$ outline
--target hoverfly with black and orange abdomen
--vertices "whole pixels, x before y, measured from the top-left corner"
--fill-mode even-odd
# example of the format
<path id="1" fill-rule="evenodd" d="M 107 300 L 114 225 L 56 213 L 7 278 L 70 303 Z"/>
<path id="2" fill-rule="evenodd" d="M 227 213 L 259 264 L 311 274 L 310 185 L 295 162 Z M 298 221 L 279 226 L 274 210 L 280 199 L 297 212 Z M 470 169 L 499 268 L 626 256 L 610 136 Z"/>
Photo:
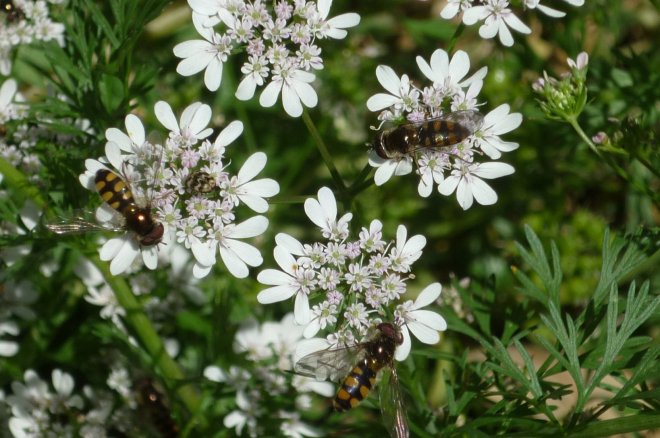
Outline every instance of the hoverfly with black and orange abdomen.
<path id="1" fill-rule="evenodd" d="M 294 366 L 294 371 L 301 375 L 321 380 L 329 379 L 341 383 L 333 400 L 333 408 L 339 412 L 347 411 L 353 408 L 366 398 L 375 385 L 378 374 L 387 375 L 387 382 L 381 382 L 379 386 L 381 412 L 387 429 L 393 438 L 408 438 L 409 431 L 394 361 L 396 348 L 403 343 L 403 337 L 398 327 L 391 323 L 381 323 L 376 326 L 376 334 L 369 340 L 342 348 L 332 348 L 311 353 L 298 360 Z"/>
<path id="2" fill-rule="evenodd" d="M 429 117 L 422 121 L 406 123 L 380 132 L 375 137 L 371 147 L 380 158 L 387 159 L 395 159 L 407 157 L 415 158 L 416 152 L 446 148 L 461 143 L 476 132 L 483 124 L 484 116 L 476 110 L 467 110 L 447 113 L 438 117 Z"/>
<path id="3" fill-rule="evenodd" d="M 108 207 L 120 214 L 124 222 L 123 227 L 109 227 L 79 218 L 67 221 L 45 224 L 48 229 L 57 234 L 65 234 L 107 230 L 115 231 L 128 230 L 134 232 L 140 245 L 146 247 L 156 245 L 161 242 L 164 232 L 163 224 L 154 219 L 150 204 L 140 205 L 136 200 L 127 178 L 100 165 L 96 167 L 93 181 L 95 190 Z M 97 218 L 102 211 L 100 208 L 97 212 Z"/>

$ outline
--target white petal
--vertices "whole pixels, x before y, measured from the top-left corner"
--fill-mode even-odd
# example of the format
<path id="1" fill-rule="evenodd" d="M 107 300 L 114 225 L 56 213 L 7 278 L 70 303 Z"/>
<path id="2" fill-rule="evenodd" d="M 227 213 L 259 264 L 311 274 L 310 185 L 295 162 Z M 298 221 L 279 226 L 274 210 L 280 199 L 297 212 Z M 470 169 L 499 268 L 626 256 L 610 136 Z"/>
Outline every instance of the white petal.
<path id="1" fill-rule="evenodd" d="M 128 269 L 135 259 L 140 250 L 137 241 L 133 238 L 127 239 L 127 240 L 113 259 L 110 265 L 110 272 L 114 275 L 118 275 Z"/>
<path id="2" fill-rule="evenodd" d="M 396 162 L 392 160 L 387 160 L 384 164 L 377 169 L 374 176 L 374 181 L 377 186 L 381 186 L 386 182 L 393 176 L 397 166 Z"/>
<path id="3" fill-rule="evenodd" d="M 318 102 L 318 97 L 315 90 L 310 84 L 303 82 L 297 81 L 293 83 L 293 87 L 297 95 L 304 105 L 309 108 L 312 108 L 316 106 Z"/>
<path id="4" fill-rule="evenodd" d="M 367 107 L 370 111 L 375 112 L 380 111 L 395 104 L 400 101 L 400 98 L 389 94 L 379 93 L 370 97 L 367 102 Z"/>
<path id="5" fill-rule="evenodd" d="M 230 237 L 232 238 L 248 238 L 255 237 L 264 233 L 268 226 L 268 219 L 264 216 L 255 216 L 237 225 L 233 230 Z"/>
<path id="6" fill-rule="evenodd" d="M 209 91 L 216 91 L 220 87 L 222 78 L 223 68 L 223 62 L 219 59 L 217 57 L 213 57 L 210 61 L 205 71 L 204 78 L 204 83 Z"/>
<path id="7" fill-rule="evenodd" d="M 484 205 L 491 205 L 496 203 L 498 198 L 496 192 L 486 183 L 482 180 L 476 177 L 471 180 L 471 187 L 472 193 L 475 199 L 479 204 Z"/>
<path id="8" fill-rule="evenodd" d="M 299 256 L 304 254 L 304 249 L 302 243 L 293 237 L 285 233 L 278 233 L 275 237 L 276 244 L 286 249 L 289 253 L 294 254 Z"/>
<path id="9" fill-rule="evenodd" d="M 206 68 L 213 58 L 214 55 L 212 53 L 204 52 L 200 52 L 198 56 L 186 58 L 179 62 L 176 68 L 176 72 L 183 76 L 191 76 L 198 73 Z"/>
<path id="10" fill-rule="evenodd" d="M 423 324 L 432 329 L 438 331 L 443 331 L 447 329 L 447 324 L 444 318 L 436 312 L 428 310 L 416 310 L 411 313 L 414 318 L 418 323 Z"/>
<path id="11" fill-rule="evenodd" d="M 463 12 L 462 20 L 464 24 L 469 26 L 474 24 L 478 21 L 483 20 L 488 14 L 488 12 L 484 6 L 476 6 L 468 9 Z"/>
<path id="12" fill-rule="evenodd" d="M 153 270 L 157 268 L 158 260 L 158 249 L 156 244 L 152 246 L 147 248 L 141 248 L 142 259 L 145 266 L 149 269 Z"/>
<path id="13" fill-rule="evenodd" d="M 247 266 L 235 252 L 221 245 L 220 245 L 219 249 L 220 255 L 223 261 L 229 272 L 237 278 L 245 278 L 249 275 L 249 270 Z"/>
<path id="14" fill-rule="evenodd" d="M 215 255 L 217 247 L 217 242 L 213 240 L 203 242 L 198 239 L 194 239 L 191 245 L 191 250 L 196 260 L 200 265 L 205 266 L 212 266 L 216 261 Z"/>
<path id="15" fill-rule="evenodd" d="M 517 31 L 524 34 L 531 34 L 531 29 L 526 25 L 515 15 L 515 14 L 511 13 L 504 16 L 504 20 L 508 26 Z"/>
<path id="16" fill-rule="evenodd" d="M 248 265 L 254 267 L 261 265 L 263 263 L 263 259 L 259 250 L 253 246 L 247 243 L 237 240 L 227 239 L 227 247 L 232 251 L 244 262 Z"/>
<path id="17" fill-rule="evenodd" d="M 461 179 L 460 177 L 454 175 L 450 175 L 443 181 L 438 185 L 438 189 L 439 193 L 444 194 L 442 195 L 448 196 L 452 194 L 456 189 Z"/>
<path id="18" fill-rule="evenodd" d="M 105 243 L 101 248 L 99 252 L 100 259 L 103 261 L 108 261 L 113 259 L 121 249 L 125 242 L 127 238 L 125 235 L 120 237 L 112 238 Z"/>
<path id="19" fill-rule="evenodd" d="M 297 264 L 295 258 L 282 246 L 276 246 L 273 251 L 274 256 L 275 260 L 282 269 L 285 272 L 293 276 L 297 268 Z"/>
<path id="20" fill-rule="evenodd" d="M 422 235 L 415 235 L 408 240 L 403 248 L 403 252 L 406 254 L 414 254 L 421 250 L 425 247 L 426 243 L 426 238 Z"/>
<path id="21" fill-rule="evenodd" d="M 465 178 L 461 178 L 456 191 L 456 195 L 460 206 L 465 210 L 469 209 L 473 203 L 473 198 L 472 193 L 469 187 Z"/>
<path id="22" fill-rule="evenodd" d="M 281 81 L 272 81 L 266 86 L 260 96 L 259 101 L 260 105 L 267 108 L 273 106 L 276 102 L 279 94 L 282 88 L 283 82 Z"/>
<path id="23" fill-rule="evenodd" d="M 512 174 L 515 172 L 515 168 L 507 163 L 493 162 L 487 162 L 485 163 L 480 163 L 475 169 L 471 171 L 472 174 L 481 177 L 481 178 L 492 179 Z"/>
<path id="24" fill-rule="evenodd" d="M 297 94 L 290 86 L 284 85 L 282 92 L 282 100 L 283 106 L 285 110 L 290 116 L 295 117 L 299 117 L 302 113 L 302 107 L 299 96 Z"/>
<path id="25" fill-rule="evenodd" d="M 296 293 L 296 289 L 290 286 L 277 286 L 268 288 L 261 291 L 257 296 L 257 301 L 262 304 L 269 304 L 286 300 L 292 297 Z"/>
<path id="26" fill-rule="evenodd" d="M 207 266 L 201 265 L 196 263 L 193 267 L 193 276 L 198 279 L 204 278 L 205 277 L 210 273 L 212 266 Z"/>
<path id="27" fill-rule="evenodd" d="M 267 157 L 265 153 L 261 152 L 257 152 L 249 157 L 245 162 L 239 171 L 237 176 L 239 185 L 241 185 L 246 182 L 252 180 L 258 173 L 262 171 L 265 166 L 267 161 Z"/>
<path id="28" fill-rule="evenodd" d="M 254 95 L 256 89 L 257 83 L 251 75 L 246 75 L 243 79 L 239 84 L 235 93 L 235 97 L 240 100 L 245 101 L 251 99 Z"/>
<path id="29" fill-rule="evenodd" d="M 304 210 L 307 215 L 312 222 L 316 225 L 322 228 L 326 228 L 328 226 L 327 219 L 321 206 L 317 200 L 312 198 L 305 199 Z"/>
<path id="30" fill-rule="evenodd" d="M 145 132 L 144 127 L 140 119 L 136 116 L 132 114 L 128 114 L 125 119 L 125 125 L 127 130 L 127 134 L 134 143 L 138 145 L 142 145 L 145 141 Z"/>
<path id="31" fill-rule="evenodd" d="M 228 145 L 241 135 L 243 131 L 243 126 L 242 122 L 238 121 L 233 121 L 223 129 L 215 140 L 214 145 L 217 147 L 223 147 Z"/>
<path id="32" fill-rule="evenodd" d="M 401 333 L 403 337 L 403 343 L 396 348 L 395 353 L 395 358 L 397 361 L 401 361 L 405 360 L 408 356 L 410 352 L 411 348 L 411 339 L 408 330 L 405 325 L 400 327 Z"/>
<path id="33" fill-rule="evenodd" d="M 412 333 L 417 339 L 426 344 L 434 344 L 438 342 L 440 338 L 438 331 L 434 330 L 427 326 L 423 324 L 414 321 L 406 324 Z"/>
<path id="34" fill-rule="evenodd" d="M 318 192 L 318 200 L 323 211 L 325 215 L 329 220 L 334 221 L 337 215 L 337 206 L 335 197 L 331 189 L 327 187 L 322 187 Z"/>
<path id="35" fill-rule="evenodd" d="M 241 202 L 242 202 L 249 208 L 257 213 L 264 213 L 268 211 L 268 202 L 261 197 L 256 195 L 242 194 L 238 196 Z"/>
<path id="36" fill-rule="evenodd" d="M 376 75 L 380 84 L 389 92 L 393 95 L 398 96 L 400 92 L 401 80 L 396 74 L 394 70 L 390 67 L 385 65 L 379 65 L 376 70 Z"/>
<path id="37" fill-rule="evenodd" d="M 167 102 L 162 101 L 158 101 L 155 105 L 155 113 L 157 118 L 164 127 L 171 131 L 179 133 L 179 127 L 175 116 L 170 106 Z"/>
<path id="38" fill-rule="evenodd" d="M 209 123 L 211 119 L 212 115 L 212 111 L 209 105 L 203 104 L 197 107 L 196 107 L 193 113 L 189 122 L 184 122 L 182 114 L 182 126 L 187 126 L 190 131 L 196 134 L 201 132 Z"/>
<path id="39" fill-rule="evenodd" d="M 314 338 L 310 339 L 304 339 L 299 341 L 296 346 L 295 352 L 293 358 L 293 362 L 296 363 L 302 358 L 310 354 L 323 350 L 328 349 L 330 345 L 325 338 Z"/>
<path id="40" fill-rule="evenodd" d="M 428 305 L 436 301 L 440 295 L 442 288 L 441 284 L 436 282 L 431 284 L 424 289 L 419 295 L 415 301 L 413 308 L 415 309 L 419 309 Z"/>
<path id="41" fill-rule="evenodd" d="M 294 315 L 296 324 L 301 325 L 306 325 L 311 320 L 311 315 L 308 298 L 307 294 L 303 292 L 299 292 L 296 296 L 294 307 Z"/>
<path id="42" fill-rule="evenodd" d="M 262 197 L 271 197 L 277 195 L 279 192 L 279 184 L 275 180 L 267 178 L 257 180 L 244 184 L 241 188 L 241 192 L 251 195 Z"/>
<path id="43" fill-rule="evenodd" d="M 317 318 L 313 318 L 305 328 L 303 332 L 303 336 L 308 339 L 313 337 L 318 333 L 321 328 L 319 319 Z"/>
<path id="44" fill-rule="evenodd" d="M 451 60 L 449 66 L 449 74 L 451 78 L 454 83 L 458 83 L 468 72 L 470 67 L 470 62 L 469 57 L 466 52 L 462 50 L 458 50 L 454 55 Z"/>
<path id="45" fill-rule="evenodd" d="M 286 285 L 287 287 L 291 287 L 292 277 L 284 272 L 278 270 L 272 269 L 265 269 L 258 274 L 257 279 L 261 284 L 269 285 L 278 286 Z"/>

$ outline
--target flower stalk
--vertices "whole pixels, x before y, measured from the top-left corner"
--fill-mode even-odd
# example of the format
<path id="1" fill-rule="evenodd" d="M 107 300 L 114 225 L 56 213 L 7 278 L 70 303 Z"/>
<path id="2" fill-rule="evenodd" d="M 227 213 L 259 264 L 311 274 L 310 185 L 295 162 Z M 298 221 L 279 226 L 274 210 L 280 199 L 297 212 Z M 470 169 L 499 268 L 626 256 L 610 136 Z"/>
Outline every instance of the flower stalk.
<path id="1" fill-rule="evenodd" d="M 169 356 L 161 339 L 138 301 L 123 278 L 111 274 L 108 264 L 100 260 L 98 255 L 93 254 L 88 257 L 102 274 L 105 280 L 114 292 L 118 302 L 126 311 L 125 320 L 160 372 L 166 383 L 175 382 L 173 390 L 190 413 L 195 414 L 198 410 L 200 403 L 198 390 L 192 385 L 184 382 L 185 376 L 178 364 Z M 203 421 L 200 417 L 199 421 Z"/>

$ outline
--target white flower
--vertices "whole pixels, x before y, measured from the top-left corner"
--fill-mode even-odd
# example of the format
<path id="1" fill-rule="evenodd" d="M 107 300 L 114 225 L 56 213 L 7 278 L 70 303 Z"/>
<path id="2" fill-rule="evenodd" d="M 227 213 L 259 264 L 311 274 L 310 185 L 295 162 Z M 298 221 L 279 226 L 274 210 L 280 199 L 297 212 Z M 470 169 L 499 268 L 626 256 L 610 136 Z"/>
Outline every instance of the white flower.
<path id="1" fill-rule="evenodd" d="M 402 344 L 397 347 L 395 354 L 395 358 L 399 361 L 403 361 L 409 354 L 411 347 L 411 341 L 409 331 L 422 342 L 428 344 L 435 344 L 440 341 L 439 332 L 447 329 L 447 324 L 443 317 L 435 312 L 421 309 L 438 300 L 442 289 L 440 283 L 433 283 L 425 288 L 419 295 L 413 304 L 413 301 L 408 301 L 398 306 L 395 315 L 404 340 Z"/>
<path id="2" fill-rule="evenodd" d="M 568 66 L 574 69 L 581 70 L 585 69 L 588 65 L 588 61 L 589 57 L 587 53 L 583 51 L 579 53 L 576 59 L 576 61 L 574 61 L 570 58 L 567 59 Z"/>
<path id="3" fill-rule="evenodd" d="M 227 36 L 220 35 L 214 31 L 212 27 L 207 27 L 203 21 L 205 17 L 193 11 L 193 23 L 197 31 L 205 39 L 186 41 L 176 45 L 173 50 L 175 56 L 183 59 L 177 66 L 176 71 L 183 76 L 191 76 L 205 69 L 204 82 L 207 88 L 211 91 L 215 91 L 220 87 L 224 62 L 226 62 L 233 46 L 232 40 Z"/>
<path id="4" fill-rule="evenodd" d="M 543 13 L 551 17 L 555 18 L 559 18 L 563 17 L 567 14 L 565 13 L 540 4 L 540 0 L 524 0 L 524 7 L 531 9 L 537 9 Z"/>
<path id="5" fill-rule="evenodd" d="M 251 436 L 256 437 L 257 418 L 261 412 L 256 402 L 249 399 L 244 391 L 238 391 L 236 395 L 236 403 L 239 409 L 233 411 L 223 418 L 223 423 L 226 428 L 235 428 L 237 435 L 241 435 L 243 428 L 247 425 Z"/>
<path id="6" fill-rule="evenodd" d="M 179 123 L 176 118 L 169 104 L 164 101 L 158 101 L 154 107 L 156 116 L 161 123 L 165 127 L 173 133 L 179 135 L 188 141 L 192 143 L 205 138 L 212 134 L 212 128 L 206 128 L 211 118 L 212 114 L 210 106 L 197 102 L 190 105 L 183 111 Z"/>
<path id="7" fill-rule="evenodd" d="M 114 127 L 106 129 L 106 139 L 110 142 L 114 142 L 119 148 L 121 150 L 131 155 L 135 155 L 139 154 L 146 141 L 144 126 L 139 118 L 132 114 L 130 114 L 125 117 L 126 134 L 120 130 Z"/>
<path id="8" fill-rule="evenodd" d="M 483 125 L 475 135 L 476 139 L 476 143 L 481 150 L 492 159 L 497 159 L 501 157 L 501 152 L 509 152 L 518 148 L 518 143 L 512 142 L 508 142 L 501 140 L 499 136 L 510 132 L 519 127 L 522 122 L 522 115 L 519 113 L 509 113 L 510 109 L 509 104 L 502 104 L 487 114 L 484 118 Z"/>
<path id="9" fill-rule="evenodd" d="M 410 84 L 410 80 L 406 74 L 402 75 L 400 79 L 391 67 L 383 65 L 379 65 L 376 70 L 376 74 L 379 82 L 390 94 L 380 93 L 370 97 L 367 102 L 367 106 L 370 111 L 376 112 L 388 107 L 392 106 L 394 110 L 394 117 L 398 117 L 403 111 L 410 111 L 418 106 L 420 92 Z"/>
<path id="10" fill-rule="evenodd" d="M 494 190 L 480 178 L 492 179 L 511 174 L 516 170 L 510 165 L 505 163 L 491 162 L 485 163 L 476 163 L 468 165 L 458 166 L 451 173 L 443 182 L 438 185 L 438 191 L 443 195 L 448 196 L 456 190 L 457 199 L 461 207 L 467 211 L 472 205 L 474 199 L 481 205 L 492 205 L 497 201 L 498 197 Z"/>
<path id="11" fill-rule="evenodd" d="M 240 170 L 237 176 L 232 178 L 223 188 L 237 206 L 239 200 L 246 204 L 251 209 L 258 213 L 265 213 L 268 209 L 268 202 L 263 198 L 275 196 L 279 191 L 279 185 L 275 180 L 266 178 L 252 181 L 255 176 L 264 169 L 267 159 L 266 155 L 262 152 L 257 152 L 248 158 Z"/>
<path id="12" fill-rule="evenodd" d="M 197 240 L 190 246 L 197 262 L 193 268 L 193 275 L 197 278 L 202 278 L 206 276 L 216 262 L 216 250 L 218 250 L 222 260 L 231 274 L 238 278 L 246 278 L 249 272 L 248 266 L 255 267 L 261 265 L 263 259 L 258 249 L 251 245 L 237 239 L 256 237 L 264 233 L 268 226 L 268 219 L 263 216 L 255 216 L 241 223 L 225 225 L 218 221 L 214 226 L 214 233 L 204 242 Z"/>
<path id="13" fill-rule="evenodd" d="M 314 89 L 310 84 L 315 78 L 314 74 L 288 66 L 275 65 L 271 82 L 266 86 L 260 97 L 259 102 L 263 107 L 270 107 L 275 104 L 281 91 L 283 107 L 288 114 L 293 117 L 299 117 L 302 113 L 302 104 L 310 108 L 315 107 L 318 102 L 318 97 Z"/>
<path id="14" fill-rule="evenodd" d="M 458 50 L 453 56 L 450 62 L 447 52 L 441 49 L 437 49 L 432 54 L 430 60 L 430 66 L 420 55 L 416 58 L 419 69 L 427 78 L 433 81 L 434 87 L 439 88 L 447 92 L 452 93 L 461 88 L 470 86 L 474 81 L 482 81 L 487 73 L 487 67 L 483 67 L 469 78 L 464 80 L 463 79 L 470 69 L 470 60 L 468 54 L 462 50 Z"/>
<path id="15" fill-rule="evenodd" d="M 412 264 L 421 257 L 422 251 L 426 244 L 426 238 L 420 234 L 412 236 L 408 241 L 407 236 L 407 228 L 403 225 L 399 225 L 397 229 L 396 240 L 396 246 L 391 251 L 390 256 L 392 260 L 392 269 L 397 272 L 409 272 Z"/>
<path id="16" fill-rule="evenodd" d="M 382 185 L 390 179 L 393 175 L 400 176 L 411 173 L 413 168 L 412 164 L 414 160 L 410 156 L 394 159 L 384 159 L 379 156 L 372 150 L 369 154 L 368 160 L 370 165 L 377 168 L 374 177 L 375 184 L 378 186 Z"/>
<path id="17" fill-rule="evenodd" d="M 310 220 L 315 224 L 321 228 L 322 234 L 325 238 L 332 240 L 342 240 L 346 238 L 348 234 L 348 224 L 352 218 L 352 213 L 345 213 L 337 222 L 337 204 L 333 193 L 328 187 L 322 187 L 318 192 L 318 200 L 311 198 L 306 199 L 304 206 L 305 211 Z"/>
<path id="18" fill-rule="evenodd" d="M 487 0 L 484 5 L 472 7 L 465 11 L 463 17 L 463 21 L 466 25 L 470 25 L 474 24 L 478 21 L 485 20 L 484 24 L 480 27 L 479 32 L 480 36 L 485 39 L 489 39 L 494 37 L 499 34 L 500 43 L 508 47 L 513 45 L 513 38 L 507 26 L 523 34 L 531 34 L 531 29 L 527 26 L 508 8 L 509 4 L 507 0 Z"/>
<path id="19" fill-rule="evenodd" d="M 473 0 L 448 0 L 446 5 L 441 12 L 440 16 L 445 19 L 451 19 L 457 15 L 461 11 L 463 11 L 471 6 Z"/>
<path id="20" fill-rule="evenodd" d="M 330 8 L 332 4 L 332 0 L 317 0 L 317 6 L 321 22 L 315 36 L 321 38 L 327 37 L 337 39 L 343 39 L 347 34 L 346 28 L 357 26 L 360 21 L 360 16 L 356 13 L 345 13 L 327 20 L 326 19 L 329 13 Z"/>
<path id="21" fill-rule="evenodd" d="M 0 357 L 9 357 L 13 356 L 17 353 L 19 349 L 19 344 L 13 341 L 3 340 L 2 341 L 1 337 L 7 334 L 13 336 L 18 336 L 20 332 L 18 326 L 15 322 L 11 321 L 4 321 L 0 320 L 0 353 Z"/>
<path id="22" fill-rule="evenodd" d="M 263 290 L 257 295 L 258 302 L 262 304 L 270 304 L 288 299 L 295 295 L 294 314 L 296 322 L 300 325 L 308 324 L 311 318 L 308 296 L 314 284 L 313 275 L 313 271 L 298 266 L 294 257 L 284 247 L 277 245 L 273 251 L 275 260 L 282 270 L 268 269 L 260 272 L 257 278 L 259 282 L 266 285 L 274 286 Z"/>

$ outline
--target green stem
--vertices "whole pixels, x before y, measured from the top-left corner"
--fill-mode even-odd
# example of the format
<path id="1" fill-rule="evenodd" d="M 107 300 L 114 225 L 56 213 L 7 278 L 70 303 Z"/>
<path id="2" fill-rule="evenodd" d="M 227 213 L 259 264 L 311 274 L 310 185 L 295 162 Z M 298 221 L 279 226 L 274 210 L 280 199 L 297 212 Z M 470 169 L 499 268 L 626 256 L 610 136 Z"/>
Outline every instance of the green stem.
<path id="1" fill-rule="evenodd" d="M 656 429 L 660 427 L 660 415 L 656 414 L 646 414 L 632 415 L 626 417 L 587 423 L 578 433 L 569 434 L 571 437 L 578 438 L 604 437 L 646 430 Z"/>
<path id="2" fill-rule="evenodd" d="M 97 255 L 93 255 L 90 259 L 103 275 L 105 280 L 114 292 L 118 302 L 126 312 L 125 320 L 137 337 L 161 373 L 166 383 L 174 382 L 174 390 L 190 413 L 197 414 L 200 404 L 199 395 L 195 387 L 189 384 L 178 384 L 184 382 L 185 376 L 176 362 L 169 356 L 160 338 L 140 304 L 135 297 L 124 279 L 111 274 L 107 263 L 100 260 Z"/>
<path id="3" fill-rule="evenodd" d="M 569 122 L 576 132 L 581 138 L 598 157 L 604 158 L 596 146 L 582 129 L 578 122 L 576 117 L 574 116 L 566 120 Z"/>
<path id="4" fill-rule="evenodd" d="M 351 186 L 348 188 L 349 196 L 354 197 L 362 191 L 371 186 L 374 180 L 367 180 L 370 175 L 372 170 L 372 166 L 367 163 Z"/>
<path id="5" fill-rule="evenodd" d="M 466 26 L 461 22 L 457 28 L 456 29 L 448 44 L 446 49 L 447 53 L 451 54 L 458 40 Z"/>
<path id="6" fill-rule="evenodd" d="M 312 136 L 314 142 L 331 174 L 332 177 L 338 189 L 343 192 L 345 189 L 344 183 L 338 171 L 335 166 L 327 147 L 324 142 L 309 115 L 307 111 L 303 108 L 302 118 L 308 130 Z"/>

